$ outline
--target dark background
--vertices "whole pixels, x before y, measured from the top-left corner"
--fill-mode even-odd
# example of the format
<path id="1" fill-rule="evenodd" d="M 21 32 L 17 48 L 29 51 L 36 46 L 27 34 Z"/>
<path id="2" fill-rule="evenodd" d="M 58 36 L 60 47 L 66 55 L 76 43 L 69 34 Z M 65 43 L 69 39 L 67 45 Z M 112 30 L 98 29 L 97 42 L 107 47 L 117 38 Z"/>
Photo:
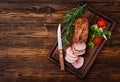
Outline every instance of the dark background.
<path id="1" fill-rule="evenodd" d="M 103 82 L 107 81 L 109 82 L 114 80 L 119 81 L 120 79 L 120 0 L 55 0 L 57 1 L 51 0 L 0 0 L 0 82 L 34 82 L 49 81 L 49 82 L 53 81 L 57 82 L 64 81 L 70 81 L 74 82 L 83 81 L 90 81 L 95 82 L 93 81 Z M 107 16 L 116 21 L 116 25 L 112 33 L 112 38 L 107 41 L 107 42 L 98 55 L 98 56 L 95 62 L 92 67 L 89 71 L 85 79 L 80 79 L 73 75 L 65 71 L 66 72 L 61 72 L 57 66 L 49 61 L 46 56 L 51 48 L 56 39 L 56 32 L 58 23 L 62 22 L 63 18 L 64 18 L 66 13 L 68 13 L 71 8 L 76 7 L 79 1 L 84 1 L 88 3 L 88 5 Z"/>

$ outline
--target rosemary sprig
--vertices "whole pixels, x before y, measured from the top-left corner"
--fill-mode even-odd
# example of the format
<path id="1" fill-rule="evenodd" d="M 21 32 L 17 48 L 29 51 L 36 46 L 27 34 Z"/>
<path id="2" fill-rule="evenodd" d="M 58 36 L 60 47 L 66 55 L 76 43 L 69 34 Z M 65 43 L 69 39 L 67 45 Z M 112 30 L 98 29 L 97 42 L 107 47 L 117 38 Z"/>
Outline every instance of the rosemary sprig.
<path id="1" fill-rule="evenodd" d="M 63 35 L 62 43 L 64 48 L 68 47 L 67 46 L 67 44 L 72 36 L 73 32 L 73 24 L 75 19 L 79 17 L 81 17 L 82 14 L 84 9 L 85 8 L 87 4 L 85 4 L 76 8 L 74 8 L 66 15 L 66 19 L 65 17 L 63 22 L 66 23 L 65 30 L 65 31 Z"/>

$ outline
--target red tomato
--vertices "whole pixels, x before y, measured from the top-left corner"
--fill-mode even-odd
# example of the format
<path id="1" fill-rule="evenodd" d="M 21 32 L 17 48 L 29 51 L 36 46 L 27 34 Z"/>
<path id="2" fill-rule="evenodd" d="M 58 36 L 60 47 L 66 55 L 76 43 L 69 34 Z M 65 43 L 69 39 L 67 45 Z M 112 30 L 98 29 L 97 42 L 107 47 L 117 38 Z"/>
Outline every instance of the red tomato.
<path id="1" fill-rule="evenodd" d="M 93 39 L 93 43 L 96 45 L 98 45 L 102 43 L 102 39 L 100 37 L 96 37 Z"/>
<path id="2" fill-rule="evenodd" d="M 106 25 L 106 21 L 104 19 L 100 18 L 97 23 L 97 26 L 100 28 L 104 28 Z"/>

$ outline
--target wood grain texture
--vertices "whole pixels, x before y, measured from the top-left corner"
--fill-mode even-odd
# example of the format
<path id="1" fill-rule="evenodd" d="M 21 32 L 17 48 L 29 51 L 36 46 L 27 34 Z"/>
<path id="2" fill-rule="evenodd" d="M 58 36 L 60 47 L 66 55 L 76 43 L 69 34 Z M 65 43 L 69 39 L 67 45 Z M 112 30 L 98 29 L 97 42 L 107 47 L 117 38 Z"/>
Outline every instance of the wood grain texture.
<path id="1" fill-rule="evenodd" d="M 112 33 L 112 38 L 109 40 L 107 42 L 100 52 L 93 66 L 89 72 L 84 80 L 82 80 L 67 72 L 61 72 L 58 67 L 49 61 L 46 57 L 48 53 L 56 39 L 56 32 L 58 23 L 62 22 L 62 20 L 65 16 L 65 14 L 69 12 L 70 9 L 76 6 L 78 1 L 81 1 L 79 0 L 56 0 L 58 1 L 50 0 L 6 0 L 2 1 L 2 0 L 0 2 L 0 82 L 7 82 L 5 81 L 14 82 L 24 82 L 37 81 L 35 82 L 45 81 L 49 80 L 50 82 L 53 81 L 77 81 L 75 82 L 84 81 L 89 81 L 89 80 L 93 81 L 94 79 L 101 80 L 100 82 L 103 80 L 105 81 L 110 79 L 111 81 L 114 80 L 120 80 L 120 0 L 86 0 L 87 3 L 88 1 L 88 5 L 101 12 L 116 21 L 117 24 Z"/>
<path id="2" fill-rule="evenodd" d="M 59 2 L 76 2 L 80 1 L 93 2 L 120 2 L 120 0 L 60 0 L 52 1 L 54 0 L 49 0 L 49 2 L 56 2 L 54 3 Z M 15 2 L 20 3 L 22 2 L 27 3 L 34 3 L 38 2 L 36 3 L 41 2 L 39 3 L 44 2 L 48 2 L 48 0 L 3 0 L 5 1 L 0 1 L 1 3 L 6 2 L 17 3 Z"/>

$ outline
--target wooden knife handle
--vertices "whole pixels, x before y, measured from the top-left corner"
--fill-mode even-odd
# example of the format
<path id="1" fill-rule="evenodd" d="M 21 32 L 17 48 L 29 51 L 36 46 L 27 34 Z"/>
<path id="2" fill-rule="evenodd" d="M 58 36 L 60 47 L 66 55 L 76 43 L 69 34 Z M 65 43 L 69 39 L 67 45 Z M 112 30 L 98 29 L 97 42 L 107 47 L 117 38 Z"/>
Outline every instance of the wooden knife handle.
<path id="1" fill-rule="evenodd" d="M 64 61 L 62 49 L 60 50 L 59 51 L 59 60 L 61 69 L 60 67 L 61 71 L 62 70 L 66 69 L 64 67 Z"/>

